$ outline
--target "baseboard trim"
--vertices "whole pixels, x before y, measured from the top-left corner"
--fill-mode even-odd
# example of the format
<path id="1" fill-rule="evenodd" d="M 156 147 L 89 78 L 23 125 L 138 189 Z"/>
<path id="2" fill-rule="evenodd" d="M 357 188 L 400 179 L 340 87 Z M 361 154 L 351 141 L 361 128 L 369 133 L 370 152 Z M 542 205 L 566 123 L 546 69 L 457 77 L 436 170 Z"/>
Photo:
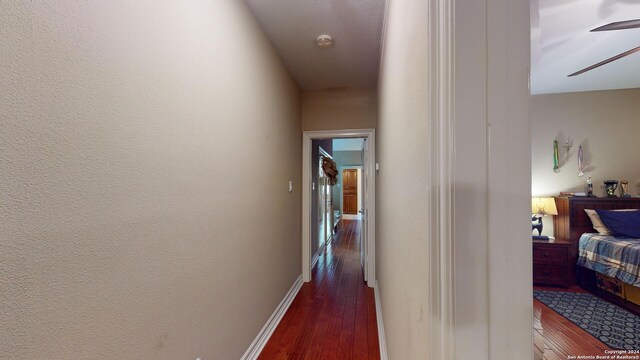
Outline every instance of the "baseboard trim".
<path id="1" fill-rule="evenodd" d="M 381 300 L 380 298 L 378 281 L 376 279 L 374 291 L 375 299 L 376 315 L 378 332 L 378 336 L 380 351 L 380 356 L 381 360 L 388 360 L 388 356 L 387 351 L 385 334 L 383 320 L 381 304 Z"/>
<path id="2" fill-rule="evenodd" d="M 289 307 L 302 286 L 303 285 L 302 276 L 301 274 L 296 280 L 285 296 L 256 337 L 244 354 L 241 358 L 241 360 L 253 360 L 257 359 L 266 344 L 273 333 Z"/>

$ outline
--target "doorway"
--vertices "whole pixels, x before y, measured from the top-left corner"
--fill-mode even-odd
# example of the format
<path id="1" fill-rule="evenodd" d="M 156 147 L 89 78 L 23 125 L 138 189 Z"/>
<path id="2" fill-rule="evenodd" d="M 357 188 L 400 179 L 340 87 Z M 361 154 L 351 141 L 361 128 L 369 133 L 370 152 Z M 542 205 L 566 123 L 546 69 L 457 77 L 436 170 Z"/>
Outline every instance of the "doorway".
<path id="1" fill-rule="evenodd" d="M 339 205 L 342 212 L 342 218 L 349 220 L 360 220 L 363 212 L 362 183 L 363 178 L 362 173 L 363 166 L 359 165 L 350 165 L 348 166 L 339 166 L 340 180 L 339 178 L 341 196 L 339 198 L 340 203 Z"/>
<path id="2" fill-rule="evenodd" d="M 314 200 L 327 202 L 327 198 L 319 195 L 318 192 L 326 193 L 327 187 L 321 189 L 314 180 L 312 174 L 317 164 L 312 156 L 313 144 L 314 140 L 333 139 L 347 139 L 362 138 L 361 147 L 357 153 L 361 161 L 360 180 L 361 204 L 356 204 L 356 213 L 361 212 L 360 216 L 362 225 L 360 247 L 360 258 L 363 271 L 363 276 L 369 287 L 375 287 L 375 152 L 375 129 L 370 129 L 357 130 L 311 131 L 303 132 L 303 163 L 302 246 L 302 268 L 303 280 L 307 282 L 311 281 L 314 254 L 313 233 L 314 224 L 319 218 L 320 213 L 316 218 L 313 204 Z M 324 226 L 333 222 L 331 218 Z M 331 191 L 335 192 L 335 185 Z M 342 216 L 342 212 L 337 215 Z"/>
<path id="3" fill-rule="evenodd" d="M 346 215 L 357 215 L 359 202 L 358 201 L 358 191 L 359 189 L 358 184 L 359 178 L 357 169 L 348 168 L 342 170 L 342 193 L 343 213 Z"/>

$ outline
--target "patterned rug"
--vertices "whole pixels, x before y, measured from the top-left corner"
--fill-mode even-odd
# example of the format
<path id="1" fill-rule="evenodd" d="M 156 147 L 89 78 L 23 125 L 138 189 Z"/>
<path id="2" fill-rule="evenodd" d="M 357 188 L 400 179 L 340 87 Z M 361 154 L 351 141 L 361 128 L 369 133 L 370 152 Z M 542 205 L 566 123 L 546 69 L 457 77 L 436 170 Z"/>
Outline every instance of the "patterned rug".
<path id="1" fill-rule="evenodd" d="M 612 348 L 624 350 L 640 350 L 640 317 L 629 312 L 613 304 L 587 293 L 578 293 L 562 291 L 534 290 L 534 297 Z"/>

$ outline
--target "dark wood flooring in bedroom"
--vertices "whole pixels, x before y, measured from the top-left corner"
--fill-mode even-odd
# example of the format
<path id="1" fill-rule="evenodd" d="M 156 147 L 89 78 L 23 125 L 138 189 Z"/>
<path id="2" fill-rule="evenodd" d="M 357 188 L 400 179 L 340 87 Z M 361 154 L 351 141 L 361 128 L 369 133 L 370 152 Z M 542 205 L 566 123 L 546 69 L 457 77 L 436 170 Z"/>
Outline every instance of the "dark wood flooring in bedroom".
<path id="1" fill-rule="evenodd" d="M 605 355 L 605 350 L 612 349 L 597 339 L 538 300 L 534 299 L 534 339 L 536 355 L 535 359 L 556 360 L 565 360 L 569 359 L 569 355 L 573 356 L 584 355 Z M 567 289 L 567 291 L 578 292 L 587 292 L 576 286 Z M 551 288 L 534 286 L 535 290 L 558 290 L 558 288 Z"/>

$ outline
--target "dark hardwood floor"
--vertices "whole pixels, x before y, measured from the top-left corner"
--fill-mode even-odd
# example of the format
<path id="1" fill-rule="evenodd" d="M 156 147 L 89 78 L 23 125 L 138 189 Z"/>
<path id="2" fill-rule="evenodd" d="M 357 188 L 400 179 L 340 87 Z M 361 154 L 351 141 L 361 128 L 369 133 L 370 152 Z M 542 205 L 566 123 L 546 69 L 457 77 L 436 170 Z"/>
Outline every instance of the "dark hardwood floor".
<path id="1" fill-rule="evenodd" d="M 534 340 L 536 355 L 536 359 L 555 360 L 561 359 L 564 360 L 568 359 L 570 355 L 574 356 L 583 355 L 605 355 L 605 351 L 611 348 L 597 339 L 538 300 L 534 299 Z M 565 290 L 575 292 L 587 292 L 576 286 Z M 534 286 L 534 289 L 543 290 L 560 290 L 557 288 L 551 288 Z"/>
<path id="2" fill-rule="evenodd" d="M 380 359 L 375 306 L 374 291 L 366 286 L 360 265 L 359 244 L 360 238 L 358 221 L 342 220 L 338 233 L 326 247 L 313 270 L 313 281 L 304 284 L 260 355 L 258 359 Z"/>

